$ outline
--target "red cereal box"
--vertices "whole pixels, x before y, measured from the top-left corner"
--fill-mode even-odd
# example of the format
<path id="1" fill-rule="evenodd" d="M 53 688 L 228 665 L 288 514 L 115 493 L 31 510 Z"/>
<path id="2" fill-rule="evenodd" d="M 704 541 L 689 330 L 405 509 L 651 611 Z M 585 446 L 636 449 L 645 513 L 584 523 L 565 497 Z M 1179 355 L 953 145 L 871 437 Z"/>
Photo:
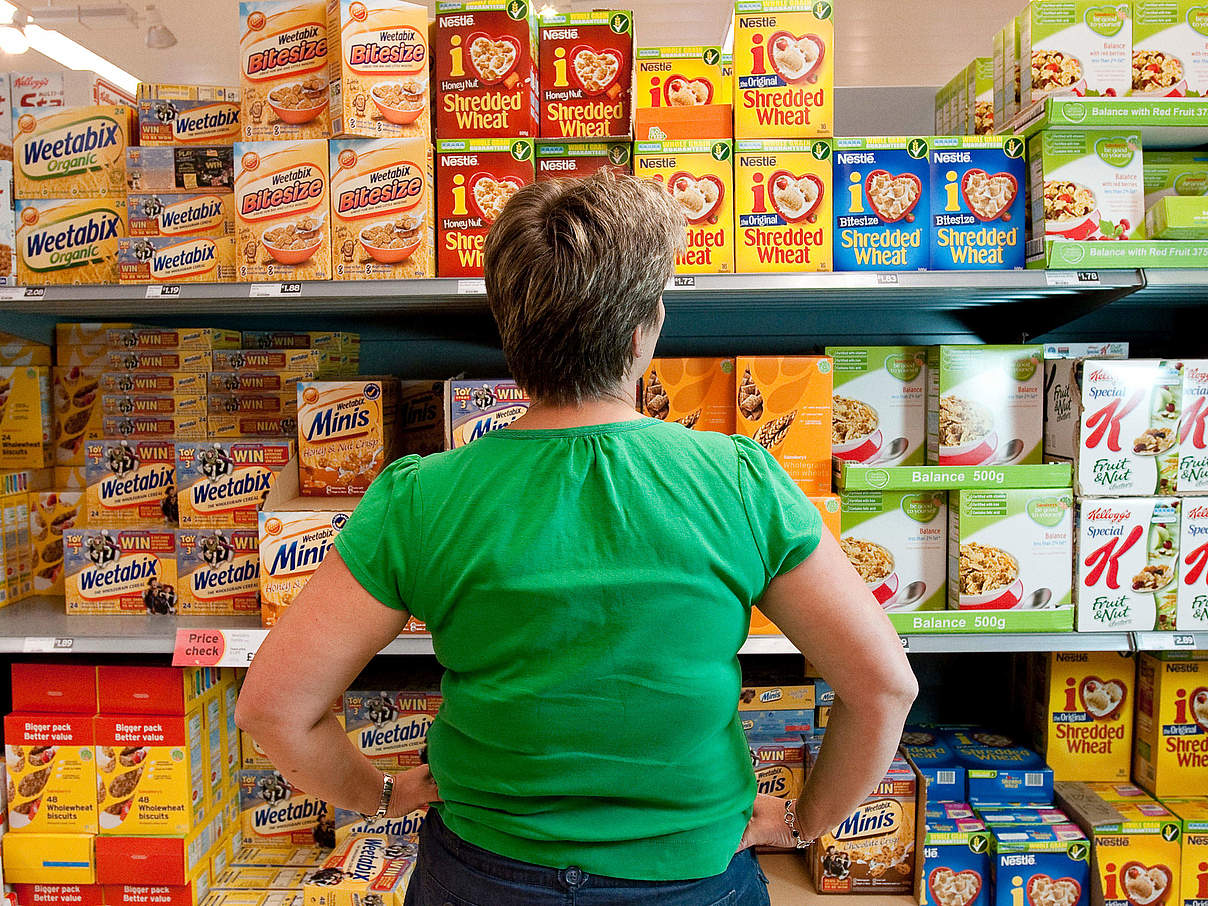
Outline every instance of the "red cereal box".
<path id="1" fill-rule="evenodd" d="M 482 276 L 483 246 L 489 228 L 515 193 L 535 180 L 532 139 L 496 139 L 440 141 L 437 146 L 437 165 L 438 275 L 445 277 Z"/>
<path id="2" fill-rule="evenodd" d="M 632 131 L 631 106 L 632 98 L 633 32 L 631 11 L 597 11 L 554 15 L 541 19 L 538 33 L 540 88 L 540 135 L 544 138 L 601 138 L 630 136 Z"/>
<path id="3" fill-rule="evenodd" d="M 632 174 L 631 142 L 625 141 L 539 141 L 535 146 L 537 181 L 558 178 L 576 178 L 588 176 L 602 169 L 610 169 L 617 173 Z"/>

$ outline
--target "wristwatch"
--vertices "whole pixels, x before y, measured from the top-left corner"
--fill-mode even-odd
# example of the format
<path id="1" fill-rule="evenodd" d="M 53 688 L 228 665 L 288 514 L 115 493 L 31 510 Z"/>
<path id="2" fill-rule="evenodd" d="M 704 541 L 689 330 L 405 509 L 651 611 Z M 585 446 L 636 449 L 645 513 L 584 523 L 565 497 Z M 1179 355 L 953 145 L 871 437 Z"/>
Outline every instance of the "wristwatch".
<path id="1" fill-rule="evenodd" d="M 388 814 L 395 782 L 395 777 L 389 772 L 383 774 L 383 785 L 377 810 L 374 814 L 363 813 L 363 817 L 367 820 L 379 820 L 385 818 Z"/>

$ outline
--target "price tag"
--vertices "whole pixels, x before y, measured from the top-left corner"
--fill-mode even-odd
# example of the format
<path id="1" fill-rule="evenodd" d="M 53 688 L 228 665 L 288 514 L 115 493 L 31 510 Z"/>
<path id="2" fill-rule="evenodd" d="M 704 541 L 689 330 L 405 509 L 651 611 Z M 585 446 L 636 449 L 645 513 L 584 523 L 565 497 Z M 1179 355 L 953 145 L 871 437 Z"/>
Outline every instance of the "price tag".
<path id="1" fill-rule="evenodd" d="M 45 297 L 45 287 L 25 287 L 7 286 L 5 287 L 0 287 L 0 301 L 19 301 L 27 299 L 41 299 Z"/>
<path id="2" fill-rule="evenodd" d="M 485 295 L 485 280 L 481 279 L 459 279 L 457 282 L 457 293 L 460 295 Z"/>
<path id="3" fill-rule="evenodd" d="M 1078 273 L 1071 271 L 1045 271 L 1046 284 L 1049 286 L 1073 286 L 1078 285 L 1079 281 Z"/>
<path id="4" fill-rule="evenodd" d="M 910 650 L 910 638 L 906 636 L 901 636 L 900 639 L 903 650 L 909 652 Z"/>
<path id="5" fill-rule="evenodd" d="M 899 275 L 895 273 L 878 273 L 876 276 L 876 281 L 878 285 L 899 285 Z"/>
<path id="6" fill-rule="evenodd" d="M 172 661 L 173 666 L 210 666 L 247 667 L 267 634 L 267 630 L 245 629 L 177 629 Z"/>
<path id="7" fill-rule="evenodd" d="M 1098 272 L 1094 271 L 1078 271 L 1077 276 L 1078 282 L 1084 284 L 1097 284 L 1100 282 Z"/>
<path id="8" fill-rule="evenodd" d="M 23 647 L 23 653 L 70 653 L 74 646 L 74 639 L 61 637 L 25 637 Z"/>
<path id="9" fill-rule="evenodd" d="M 180 294 L 180 285 L 150 285 L 146 287 L 146 293 L 145 298 L 149 299 L 160 298 L 179 298 Z"/>
<path id="10" fill-rule="evenodd" d="M 1171 639 L 1171 645 L 1175 648 L 1195 648 L 1195 638 L 1194 634 L 1174 634 Z"/>
<path id="11" fill-rule="evenodd" d="M 254 283 L 249 285 L 249 298 L 282 297 L 292 297 L 301 295 L 301 283 L 295 282 L 291 283 Z"/>
<path id="12" fill-rule="evenodd" d="M 696 279 L 694 275 L 674 275 L 672 282 L 673 288 L 695 288 L 696 284 Z"/>

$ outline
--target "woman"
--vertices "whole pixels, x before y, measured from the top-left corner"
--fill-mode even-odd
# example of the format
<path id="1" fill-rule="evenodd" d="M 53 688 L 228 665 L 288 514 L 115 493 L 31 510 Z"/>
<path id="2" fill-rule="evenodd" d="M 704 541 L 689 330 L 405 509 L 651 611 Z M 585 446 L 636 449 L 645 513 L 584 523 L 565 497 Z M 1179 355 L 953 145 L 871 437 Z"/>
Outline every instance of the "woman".
<path id="1" fill-rule="evenodd" d="M 400 816 L 433 800 L 406 903 L 497 906 L 658 903 L 664 906 L 767 903 L 766 883 L 748 847 L 809 841 L 844 819 L 884 776 L 917 686 L 895 633 L 809 502 L 766 451 L 752 442 L 641 417 L 634 409 L 634 385 L 651 361 L 664 316 L 661 294 L 683 242 L 683 220 L 673 200 L 654 184 L 604 174 L 585 180 L 545 182 L 520 190 L 494 225 L 484 248 L 487 294 L 513 375 L 533 401 L 523 418 L 456 451 L 396 461 L 373 484 L 321 567 L 263 644 L 246 678 L 237 717 L 291 783 L 347 809 Z M 799 802 L 758 796 L 736 708 L 740 684 L 738 652 L 756 603 L 820 669 L 837 693 L 824 746 Z M 353 748 L 327 706 L 401 629 L 411 613 L 428 624 L 443 674 L 443 705 L 428 734 L 429 765 L 388 778 Z"/>

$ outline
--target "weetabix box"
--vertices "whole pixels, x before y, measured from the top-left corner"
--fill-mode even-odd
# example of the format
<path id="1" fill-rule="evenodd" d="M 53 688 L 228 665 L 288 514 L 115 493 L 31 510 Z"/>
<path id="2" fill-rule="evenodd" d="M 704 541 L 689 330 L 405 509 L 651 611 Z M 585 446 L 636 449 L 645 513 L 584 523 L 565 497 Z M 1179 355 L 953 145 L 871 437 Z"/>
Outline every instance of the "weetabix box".
<path id="1" fill-rule="evenodd" d="M 323 350 L 309 349 L 267 349 L 215 350 L 211 362 L 212 367 L 200 370 L 229 373 L 263 372 L 267 371 L 294 372 L 307 372 L 316 376 L 339 374 L 344 365 L 344 358 L 339 354 Z"/>
<path id="2" fill-rule="evenodd" d="M 186 146 L 128 148 L 126 154 L 126 179 L 128 193 L 232 192 L 234 184 L 233 145 L 200 147 Z"/>
<path id="3" fill-rule="evenodd" d="M 1145 790 L 1157 797 L 1200 795 L 1203 791 L 1203 777 L 1208 765 L 1208 660 L 1183 660 L 1163 659 L 1144 653 L 1139 656 L 1137 683 L 1136 737 L 1133 760 L 1133 779 Z"/>
<path id="4" fill-rule="evenodd" d="M 537 181 L 556 178 L 577 178 L 586 177 L 605 168 L 621 174 L 630 174 L 632 170 L 632 144 L 627 141 L 538 141 L 535 148 Z"/>
<path id="5" fill-rule="evenodd" d="M 427 732 L 441 705 L 442 697 L 439 692 L 427 690 L 405 691 L 354 690 L 344 693 L 344 715 L 347 736 L 354 746 L 383 770 L 401 767 L 411 767 L 421 764 Z"/>
<path id="6" fill-rule="evenodd" d="M 129 237 L 217 237 L 235 234 L 234 200 L 231 193 L 211 193 L 181 193 L 129 194 L 126 200 L 128 231 Z"/>
<path id="7" fill-rule="evenodd" d="M 327 17 L 331 132 L 332 136 L 406 137 L 430 140 L 431 132 L 429 85 L 428 17 L 426 7 L 397 0 L 327 0 Z"/>
<path id="8" fill-rule="evenodd" d="M 24 109 L 16 119 L 13 139 L 14 161 L 14 195 L 20 199 L 68 199 L 124 196 L 126 176 L 124 166 L 127 145 L 131 144 L 131 109 L 125 106 L 95 106 L 70 108 Z"/>
<path id="9" fill-rule="evenodd" d="M 834 266 L 839 271 L 925 270 L 929 263 L 929 188 L 928 141 L 921 138 L 889 137 L 841 138 L 834 140 Z"/>
<path id="10" fill-rule="evenodd" d="M 328 50 L 330 43 L 325 0 L 245 0 L 239 3 L 241 112 L 242 138 L 244 142 L 289 139 L 325 139 L 330 135 Z"/>
<path id="11" fill-rule="evenodd" d="M 259 543 L 261 587 L 261 618 L 265 628 L 274 625 L 280 614 L 297 596 L 324 558 L 335 536 L 346 524 L 349 513 L 338 511 L 262 511 L 259 516 Z"/>
<path id="12" fill-rule="evenodd" d="M 1024 189 L 1027 177 L 1024 156 L 1024 139 L 1011 135 L 980 135 L 955 138 L 933 137 L 930 143 L 930 204 L 931 226 L 930 268 L 934 270 L 994 270 L 1023 269 L 1025 262 L 1025 214 Z"/>
<path id="13" fill-rule="evenodd" d="M 212 237 L 149 237 L 120 239 L 118 245 L 118 275 L 120 284 L 230 283 L 235 281 L 235 237 L 228 235 Z"/>
<path id="14" fill-rule="evenodd" d="M 626 137 L 632 134 L 633 16 L 629 10 L 596 10 L 544 16 L 538 22 L 540 116 L 539 134 L 544 138 L 576 139 Z"/>
<path id="15" fill-rule="evenodd" d="M 132 441 L 160 439 L 170 444 L 174 440 L 198 440 L 206 438 L 209 428 L 208 416 L 202 413 L 177 413 L 160 415 L 152 414 L 144 415 L 138 414 L 111 416 L 102 416 L 102 433 L 106 438 L 125 438 Z M 174 508 L 176 503 L 174 498 L 168 503 Z"/>
<path id="16" fill-rule="evenodd" d="M 242 770 L 239 774 L 240 827 L 245 845 L 268 847 L 289 847 L 321 844 L 324 823 L 332 823 L 330 833 L 334 835 L 334 818 L 327 803 L 303 792 L 291 784 L 277 770 Z"/>
<path id="17" fill-rule="evenodd" d="M 927 490 L 920 493 L 897 491 L 847 491 L 840 494 L 842 531 L 840 546 L 874 597 L 887 612 L 944 610 L 947 596 L 946 572 L 948 563 L 948 492 Z"/>
<path id="18" fill-rule="evenodd" d="M 11 792 L 7 803 L 9 831 L 13 833 L 97 833 L 97 785 L 93 754 L 93 718 L 88 715 L 15 712 L 4 717 L 6 769 Z"/>
<path id="19" fill-rule="evenodd" d="M 699 137 L 728 138 L 733 137 L 732 96 L 732 64 L 729 76 L 723 70 L 721 49 L 716 46 L 676 46 L 672 47 L 638 47 L 635 54 L 635 138 L 640 141 L 685 140 Z"/>
<path id="20" fill-rule="evenodd" d="M 90 527 L 99 529 L 161 525 L 167 525 L 166 511 L 175 504 L 176 492 L 174 481 L 175 457 L 173 443 L 170 439 L 154 441 L 107 440 L 88 442 L 85 446 L 86 511 L 85 520 Z"/>
<path id="21" fill-rule="evenodd" d="M 299 431 L 298 464 L 300 484 L 303 496 L 361 496 L 392 458 L 397 445 L 396 418 L 399 386 L 395 379 L 306 382 L 298 385 L 298 423 Z"/>
<path id="22" fill-rule="evenodd" d="M 218 328 L 183 328 L 115 327 L 107 331 L 106 340 L 109 347 L 114 350 L 132 349 L 139 350 L 192 350 L 211 351 L 215 349 L 240 349 L 241 335 L 240 331 Z"/>
<path id="23" fill-rule="evenodd" d="M 735 5 L 734 36 L 734 133 L 736 139 L 829 137 L 834 134 L 834 30 L 831 3 L 805 3 L 798 0 L 740 0 Z"/>
<path id="24" fill-rule="evenodd" d="M 205 391 L 211 394 L 225 394 L 232 395 L 295 392 L 298 384 L 313 377 L 313 369 L 309 371 L 210 371 L 205 376 Z"/>
<path id="25" fill-rule="evenodd" d="M 445 384 L 446 449 L 462 447 L 485 434 L 505 427 L 525 414 L 530 402 L 523 389 L 510 380 L 478 381 L 454 380 Z"/>
<path id="26" fill-rule="evenodd" d="M 293 441 L 282 438 L 278 441 L 221 443 L 212 441 L 176 444 L 176 482 L 181 529 L 255 529 L 258 523 L 258 509 L 272 487 L 277 472 L 285 466 L 293 453 Z"/>
<path id="27" fill-rule="evenodd" d="M 16 280 L 16 228 L 12 190 L 12 162 L 8 160 L 0 160 L 0 285 L 14 285 Z M 0 121 L 3 117 L 3 110 L 0 104 Z M 0 152 L 4 151 L 4 144 L 0 142 Z"/>
<path id="28" fill-rule="evenodd" d="M 1208 502 L 1192 499 L 1183 499 L 1182 504 L 1180 538 L 1177 550 L 1181 551 L 1181 572 L 1179 578 L 1174 628 L 1180 631 L 1208 631 Z"/>
<path id="29" fill-rule="evenodd" d="M 737 232 L 735 240 L 735 270 L 739 273 L 802 271 L 829 271 L 832 267 L 832 170 L 830 141 L 803 140 L 740 140 L 736 142 L 734 183 Z"/>
<path id="30" fill-rule="evenodd" d="M 926 402 L 927 380 L 926 347 L 917 346 L 853 347 L 829 346 L 823 351 L 833 360 L 832 433 L 832 455 L 845 461 L 888 466 L 923 464 L 926 452 Z"/>
<path id="31" fill-rule="evenodd" d="M 82 490 L 39 491 L 30 495 L 30 530 L 33 547 L 33 583 L 32 588 L 35 594 L 63 595 L 63 532 L 82 524 L 84 495 Z"/>
<path id="32" fill-rule="evenodd" d="M 435 135 L 439 139 L 493 138 L 499 136 L 536 137 L 539 133 L 537 54 L 536 45 L 537 14 L 531 4 L 496 0 L 437 0 L 433 47 L 436 109 Z"/>
<path id="33" fill-rule="evenodd" d="M 730 273 L 734 271 L 734 219 L 732 145 L 731 141 L 695 139 L 663 142 L 636 142 L 634 148 L 634 174 L 640 178 L 651 178 L 664 185 L 683 213 L 686 220 L 686 250 L 677 253 L 675 264 L 677 273 Z"/>
<path id="34" fill-rule="evenodd" d="M 51 393 L 50 368 L 34 366 L 0 367 L 0 469 L 40 469 L 50 464 L 53 419 Z"/>
<path id="35" fill-rule="evenodd" d="M 210 372 L 180 371 L 127 371 L 102 372 L 93 377 L 91 387 L 93 393 L 99 388 L 101 399 L 118 396 L 164 397 L 178 399 L 183 397 L 204 398 L 206 382 Z M 104 410 L 104 402 L 100 408 Z"/>
<path id="36" fill-rule="evenodd" d="M 333 225 L 333 266 L 336 279 L 400 279 L 436 276 L 436 253 L 434 217 L 435 191 L 430 143 L 421 138 L 337 140 L 330 142 L 331 210 Z"/>
<path id="37" fill-rule="evenodd" d="M 256 529 L 208 529 L 177 531 L 178 611 L 183 614 L 230 615 L 259 614 L 259 574 L 258 537 Z"/>
<path id="38" fill-rule="evenodd" d="M 237 233 L 238 279 L 247 281 L 268 280 L 325 280 L 331 277 L 331 228 L 329 222 L 329 166 L 327 141 L 323 140 L 241 142 L 234 146 L 236 164 L 235 187 Z"/>
<path id="39" fill-rule="evenodd" d="M 139 83 L 137 100 L 138 140 L 139 146 L 168 146 L 194 143 L 215 145 L 232 144 L 241 137 L 240 110 L 240 89 L 236 87 L 188 85 L 153 83 Z"/>
<path id="40" fill-rule="evenodd" d="M 118 241 L 126 235 L 125 204 L 121 199 L 97 197 L 66 200 L 18 200 L 16 213 L 17 279 L 23 285 L 113 284 L 117 282 Z"/>
<path id="41" fill-rule="evenodd" d="M 732 435 L 735 430 L 735 411 L 734 402 L 736 390 L 733 359 L 685 358 L 653 359 L 648 371 L 639 383 L 638 392 L 639 397 L 638 410 L 647 416 L 666 421 L 674 421 L 696 430 L 713 430 Z"/>
<path id="42" fill-rule="evenodd" d="M 64 533 L 64 562 L 66 610 L 68 614 L 103 615 L 134 614 L 169 614 L 177 612 L 175 533 L 165 529 L 115 529 L 73 529 Z"/>
<path id="43" fill-rule="evenodd" d="M 506 204 L 522 188 L 535 180 L 533 142 L 528 139 L 485 138 L 453 141 L 441 139 L 436 146 L 437 273 L 443 277 L 482 277 L 483 247 L 487 232 Z"/>
<path id="44" fill-rule="evenodd" d="M 414 837 L 418 834 L 427 815 L 428 806 L 422 808 L 397 818 L 375 819 L 367 819 L 359 813 L 342 809 L 335 809 L 335 832 L 337 845 L 341 844 L 348 837 L 353 834 L 375 833 L 401 837 Z"/>
<path id="45" fill-rule="evenodd" d="M 400 838 L 377 834 L 352 834 L 333 850 L 318 869 L 307 878 L 303 891 L 307 906 L 353 906 L 360 903 L 400 903 L 414 869 L 417 857 L 417 845 L 409 838 Z"/>

